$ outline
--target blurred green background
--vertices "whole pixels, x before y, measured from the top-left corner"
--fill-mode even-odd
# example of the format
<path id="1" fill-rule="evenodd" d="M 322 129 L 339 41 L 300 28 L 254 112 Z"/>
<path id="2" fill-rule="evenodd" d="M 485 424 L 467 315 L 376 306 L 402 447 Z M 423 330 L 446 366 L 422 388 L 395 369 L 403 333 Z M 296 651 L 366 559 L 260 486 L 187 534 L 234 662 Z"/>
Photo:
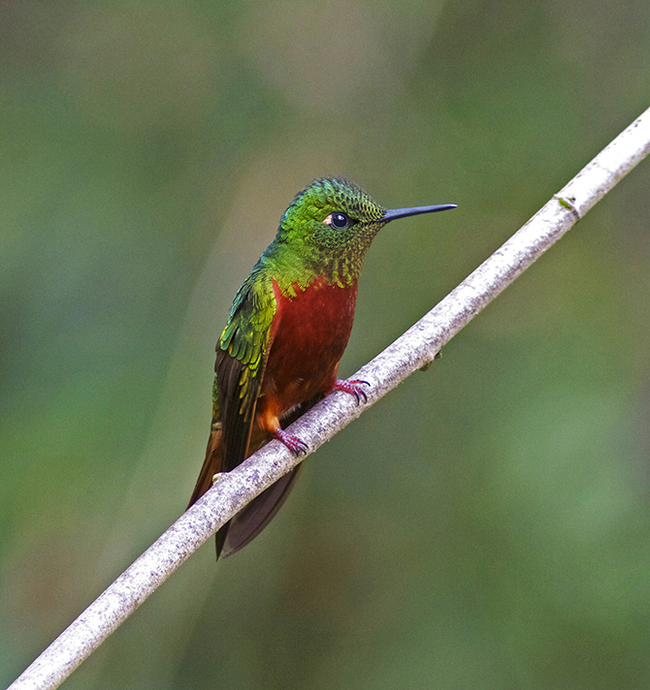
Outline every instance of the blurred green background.
<path id="1" fill-rule="evenodd" d="M 203 458 L 208 431 L 214 346 L 235 291 L 275 232 L 277 221 L 296 191 L 319 175 L 348 175 L 388 207 L 455 201 L 457 212 L 402 221 L 379 235 L 365 262 L 355 328 L 340 372 L 347 376 L 393 340 L 470 272 L 650 103 L 650 6 L 647 1 L 526 0 L 263 2 L 13 0 L 0 4 L 0 339 L 0 684 L 9 682 L 183 511 Z M 650 240 L 648 233 L 650 166 L 644 162 L 523 277 L 453 340 L 428 372 L 415 375 L 312 457 L 291 499 L 269 529 L 243 552 L 215 566 L 212 541 L 192 558 L 66 682 L 65 688 L 296 688 L 577 689 L 646 688 L 650 682 Z"/>

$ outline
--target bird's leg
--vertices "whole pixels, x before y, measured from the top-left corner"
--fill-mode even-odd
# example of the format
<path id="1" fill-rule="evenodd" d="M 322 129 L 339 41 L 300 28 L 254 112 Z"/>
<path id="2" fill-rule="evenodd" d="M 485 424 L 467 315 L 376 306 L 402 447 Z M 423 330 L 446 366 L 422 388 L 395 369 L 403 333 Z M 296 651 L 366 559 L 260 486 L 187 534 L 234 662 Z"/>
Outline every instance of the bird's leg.
<path id="1" fill-rule="evenodd" d="M 285 445 L 296 457 L 306 453 L 307 449 L 307 444 L 303 442 L 300 438 L 288 433 L 281 428 L 280 422 L 276 411 L 267 405 L 258 410 L 257 421 L 260 428 L 271 434 Z"/>
<path id="2" fill-rule="evenodd" d="M 305 454 L 308 448 L 307 444 L 297 437 L 286 432 L 279 427 L 272 434 L 285 445 L 295 456 L 299 456 Z"/>
<path id="3" fill-rule="evenodd" d="M 349 380 L 344 380 L 336 379 L 332 387 L 332 391 L 339 390 L 352 394 L 356 399 L 358 405 L 363 398 L 364 403 L 367 402 L 367 394 L 363 387 L 364 386 L 370 386 L 368 381 L 355 379 Z"/>

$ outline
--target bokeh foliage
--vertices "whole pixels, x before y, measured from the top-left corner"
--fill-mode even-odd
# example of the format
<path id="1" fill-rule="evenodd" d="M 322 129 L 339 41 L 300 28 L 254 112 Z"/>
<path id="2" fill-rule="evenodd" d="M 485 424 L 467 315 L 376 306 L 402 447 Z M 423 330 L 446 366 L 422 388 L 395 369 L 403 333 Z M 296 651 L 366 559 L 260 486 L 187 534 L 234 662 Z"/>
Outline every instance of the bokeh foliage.
<path id="1" fill-rule="evenodd" d="M 110 0 L 100 3 L 14 0 L 0 4 L 0 262 L 0 649 L 0 683 L 10 681 L 183 510 L 198 471 L 208 433 L 213 348 L 235 290 L 275 231 L 279 217 L 295 192 L 316 176 L 341 173 L 358 182 L 386 207 L 456 201 L 457 212 L 390 225 L 369 253 L 360 289 L 357 323 L 341 369 L 346 375 L 379 351 L 473 269 L 645 107 L 650 89 L 650 7 L 646 1 L 540 0 L 253 2 Z M 454 340 L 427 373 L 417 374 L 311 458 L 294 494 L 270 529 L 243 552 L 215 567 L 212 544 L 203 548 L 65 683 L 69 688 L 526 688 L 646 688 L 650 682 L 650 522 L 648 464 L 650 449 L 650 245 L 648 221 L 650 170 L 646 161 L 570 234 Z"/>

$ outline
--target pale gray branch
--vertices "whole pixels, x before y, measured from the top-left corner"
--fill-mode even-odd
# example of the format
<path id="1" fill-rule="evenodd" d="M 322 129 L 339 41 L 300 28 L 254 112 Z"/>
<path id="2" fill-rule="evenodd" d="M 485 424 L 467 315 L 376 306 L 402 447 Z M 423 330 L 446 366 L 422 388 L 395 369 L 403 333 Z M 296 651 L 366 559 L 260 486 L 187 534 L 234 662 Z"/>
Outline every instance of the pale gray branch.
<path id="1" fill-rule="evenodd" d="M 502 246 L 425 316 L 379 355 L 353 375 L 371 383 L 367 403 L 357 406 L 353 397 L 344 393 L 333 393 L 292 425 L 291 432 L 306 442 L 311 453 L 412 373 L 431 361 L 439 350 L 468 322 L 553 244 L 650 151 L 650 108 L 626 129 Z M 177 568 L 221 526 L 245 505 L 299 462 L 281 443 L 274 440 L 226 475 L 189 510 L 185 513 L 52 643 L 9 688 L 15 690 L 56 688 L 86 658 Z"/>

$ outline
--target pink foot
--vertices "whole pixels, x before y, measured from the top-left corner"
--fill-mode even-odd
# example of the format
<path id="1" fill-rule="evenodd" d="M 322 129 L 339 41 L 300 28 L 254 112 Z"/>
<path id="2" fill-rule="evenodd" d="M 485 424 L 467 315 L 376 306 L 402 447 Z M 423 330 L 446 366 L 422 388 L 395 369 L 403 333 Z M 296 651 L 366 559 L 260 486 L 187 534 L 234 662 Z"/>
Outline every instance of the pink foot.
<path id="1" fill-rule="evenodd" d="M 362 380 L 341 380 L 337 379 L 334 384 L 332 390 L 340 390 L 355 396 L 358 405 L 363 397 L 363 402 L 367 402 L 367 394 L 363 387 L 364 386 L 370 386 L 369 382 Z"/>
<path id="2" fill-rule="evenodd" d="M 297 437 L 290 434 L 281 429 L 277 429 L 274 433 L 274 436 L 284 444 L 296 457 L 306 453 L 308 445 Z"/>

